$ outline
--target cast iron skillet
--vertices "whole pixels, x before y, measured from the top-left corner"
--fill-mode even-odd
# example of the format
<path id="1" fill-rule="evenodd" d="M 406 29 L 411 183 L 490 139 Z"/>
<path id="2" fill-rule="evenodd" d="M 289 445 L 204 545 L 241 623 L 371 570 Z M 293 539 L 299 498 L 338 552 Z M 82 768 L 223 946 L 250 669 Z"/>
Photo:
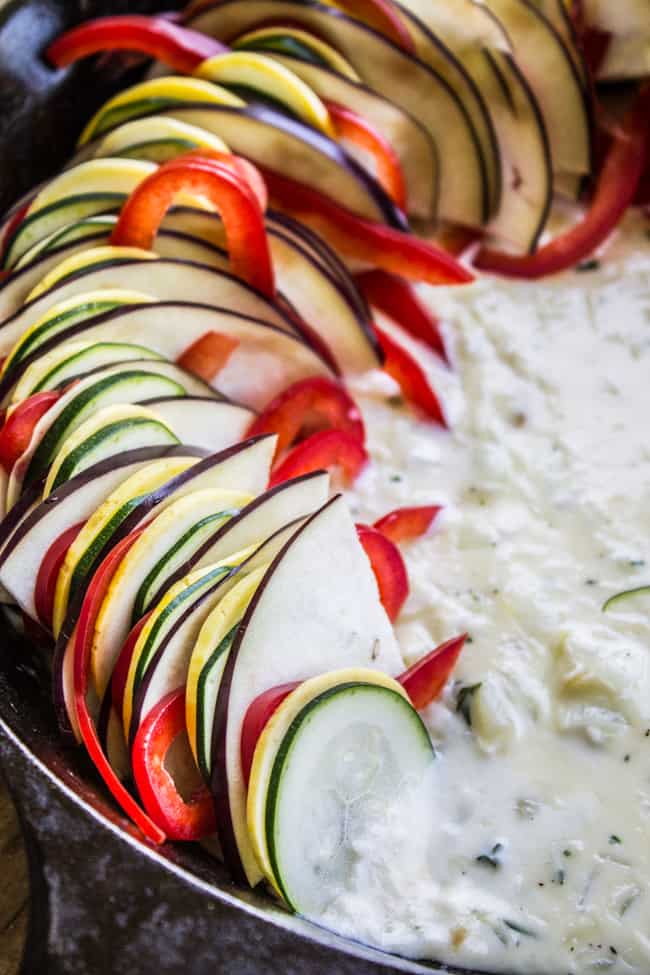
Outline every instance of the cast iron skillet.
<path id="1" fill-rule="evenodd" d="M 208 973 L 310 975 L 379 975 L 383 972 L 431 973 L 442 969 L 401 960 L 338 937 L 286 913 L 265 896 L 233 887 L 221 866 L 197 847 L 167 845 L 160 850 L 147 843 L 111 803 L 82 753 L 64 748 L 57 734 L 48 693 L 49 677 L 43 657 L 14 630 L 9 613 L 0 617 L 2 652 L 0 659 L 0 762 L 20 815 L 28 853 L 31 888 L 30 924 L 22 967 L 22 975 L 123 975 L 203 975 Z M 86 118 L 113 90 L 129 81 L 122 58 L 99 61 L 56 73 L 41 60 L 40 51 L 62 29 L 88 17 L 110 13 L 160 10 L 166 4 L 160 0 L 28 0 L 9 4 L 0 16 L 0 213 L 32 186 L 56 170 L 69 154 Z"/>

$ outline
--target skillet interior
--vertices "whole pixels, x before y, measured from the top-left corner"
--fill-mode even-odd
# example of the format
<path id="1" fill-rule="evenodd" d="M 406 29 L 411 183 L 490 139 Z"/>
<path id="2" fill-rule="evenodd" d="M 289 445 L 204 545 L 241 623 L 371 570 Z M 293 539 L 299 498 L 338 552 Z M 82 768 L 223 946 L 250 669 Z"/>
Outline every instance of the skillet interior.
<path id="1" fill-rule="evenodd" d="M 25 975 L 124 973 L 135 975 L 222 972 L 256 975 L 273 971 L 294 975 L 368 975 L 391 971 L 426 973 L 440 968 L 397 959 L 330 934 L 275 907 L 268 897 L 232 887 L 222 867 L 197 847 L 168 846 L 159 850 L 147 844 L 107 799 L 84 755 L 63 745 L 56 731 L 48 690 L 49 676 L 33 646 L 15 633 L 9 613 L 1 616 L 2 647 L 0 662 L 0 761 L 21 818 L 29 860 L 31 892 L 30 924 L 22 970 Z M 62 164 L 89 114 L 109 95 L 137 75 L 137 68 L 124 69 L 123 59 L 95 62 L 57 73 L 42 62 L 39 51 L 62 30 L 80 20 L 101 14 L 158 10 L 173 3 L 120 0 L 27 0 L 6 5 L 0 16 L 0 213 Z"/>

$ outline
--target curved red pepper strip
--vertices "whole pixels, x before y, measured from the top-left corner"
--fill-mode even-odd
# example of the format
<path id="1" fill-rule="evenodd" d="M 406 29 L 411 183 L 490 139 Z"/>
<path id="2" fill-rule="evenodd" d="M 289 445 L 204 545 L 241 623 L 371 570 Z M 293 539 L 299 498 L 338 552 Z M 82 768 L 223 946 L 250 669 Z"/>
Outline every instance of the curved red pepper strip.
<path id="1" fill-rule="evenodd" d="M 54 391 L 44 391 L 32 395 L 23 401 L 9 414 L 0 430 L 0 463 L 6 472 L 10 473 L 15 463 L 28 447 L 35 427 L 39 421 L 52 406 L 59 400 L 61 393 Z"/>
<path id="2" fill-rule="evenodd" d="M 31 205 L 32 197 L 27 202 L 17 208 L 13 214 L 7 219 L 2 231 L 0 239 L 0 262 L 4 263 L 7 248 L 18 228 L 24 219 Z M 9 276 L 12 271 L 4 271 L 3 275 Z"/>
<path id="3" fill-rule="evenodd" d="M 359 217 L 328 199 L 316 190 L 264 167 L 262 171 L 272 198 L 279 208 L 293 214 L 324 237 L 339 252 L 367 264 L 400 275 L 408 280 L 419 281 L 435 285 L 470 283 L 475 277 L 456 260 L 442 249 L 401 231 Z"/>
<path id="4" fill-rule="evenodd" d="M 210 331 L 196 341 L 182 353 L 176 362 L 180 367 L 209 383 L 215 378 L 224 367 L 232 354 L 239 344 L 239 340 L 225 334 L 214 331 Z"/>
<path id="5" fill-rule="evenodd" d="M 396 544 L 419 537 L 426 533 L 443 507 L 437 505 L 425 506 L 403 507 L 392 511 L 376 521 L 373 526 L 376 530 L 380 532 Z"/>
<path id="6" fill-rule="evenodd" d="M 110 241 L 116 246 L 132 246 L 152 250 L 158 229 L 178 193 L 184 191 L 203 196 L 210 200 L 219 211 L 225 228 L 231 266 L 234 273 L 269 297 L 276 295 L 272 263 L 261 207 L 251 186 L 228 166 L 206 156 L 189 155 L 179 157 L 161 166 L 138 186 L 125 203 Z"/>
<path id="7" fill-rule="evenodd" d="M 34 601 L 36 613 L 41 623 L 51 630 L 56 583 L 60 569 L 65 559 L 66 554 L 85 523 L 83 521 L 66 530 L 51 544 L 42 561 L 38 572 L 34 589 Z"/>
<path id="8" fill-rule="evenodd" d="M 516 256 L 485 248 L 479 251 L 474 263 L 478 268 L 507 276 L 536 279 L 571 268 L 592 254 L 607 238 L 616 227 L 634 198 L 643 171 L 650 138 L 648 120 L 650 116 L 650 85 L 646 85 L 640 93 L 634 105 L 622 121 L 601 170 L 590 207 L 581 222 L 531 255 Z"/>
<path id="9" fill-rule="evenodd" d="M 355 436 L 344 430 L 325 430 L 312 435 L 297 445 L 274 471 L 270 479 L 269 487 L 273 487 L 282 482 L 314 471 L 336 467 L 341 469 L 346 484 L 351 484 L 361 472 L 368 462 L 368 455 L 364 447 Z"/>
<path id="10" fill-rule="evenodd" d="M 355 282 L 370 305 L 385 315 L 414 337 L 421 340 L 448 365 L 449 361 L 438 321 L 420 301 L 411 284 L 396 275 L 380 270 L 372 270 L 355 275 Z"/>
<path id="11" fill-rule="evenodd" d="M 234 154 L 206 147 L 191 150 L 179 157 L 173 158 L 170 162 L 182 162 L 186 159 L 210 159 L 225 166 L 249 185 L 256 197 L 262 211 L 266 211 L 268 203 L 268 194 L 266 184 L 258 168 L 248 160 Z"/>
<path id="12" fill-rule="evenodd" d="M 422 368 L 407 349 L 394 340 L 387 332 L 375 324 L 375 331 L 379 339 L 385 357 L 384 370 L 389 375 L 398 383 L 406 400 L 424 412 L 428 418 L 446 428 L 448 425 L 439 400 L 432 388 L 426 375 Z"/>
<path id="13" fill-rule="evenodd" d="M 178 737 L 186 732 L 185 713 L 185 691 L 183 687 L 165 696 L 148 714 L 137 732 L 132 751 L 132 768 L 138 792 L 148 813 L 171 840 L 184 841 L 197 841 L 216 831 L 216 819 L 214 802 L 208 788 L 202 787 L 188 802 L 181 796 L 171 775 L 164 764 L 167 753 Z"/>
<path id="14" fill-rule="evenodd" d="M 407 204 L 406 185 L 400 160 L 389 141 L 367 120 L 350 109 L 326 99 L 325 103 L 339 138 L 346 140 L 371 154 L 374 160 L 376 169 L 376 178 L 396 204 L 405 212 Z"/>
<path id="15" fill-rule="evenodd" d="M 276 686 L 259 695 L 248 707 L 242 726 L 240 748 L 242 771 L 246 785 L 248 786 L 255 750 L 257 743 L 269 720 L 288 695 L 302 683 L 298 681 Z"/>
<path id="16" fill-rule="evenodd" d="M 60 35 L 47 49 L 46 58 L 56 67 L 63 68 L 83 58 L 96 54 L 117 51 L 137 52 L 160 61 L 178 73 L 191 74 L 202 61 L 228 50 L 225 46 L 207 35 L 179 25 L 166 18 L 126 15 L 91 20 Z"/>
<path id="17" fill-rule="evenodd" d="M 381 602 L 391 622 L 396 619 L 409 593 L 408 575 L 403 558 L 396 545 L 384 534 L 369 526 L 358 524 L 356 527 L 359 540 L 370 561 L 377 582 Z"/>
<path id="18" fill-rule="evenodd" d="M 274 433 L 278 436 L 276 457 L 290 447 L 301 433 L 324 425 L 328 428 L 346 431 L 363 444 L 365 440 L 365 430 L 360 411 L 348 392 L 338 383 L 325 377 L 313 377 L 294 383 L 272 400 L 252 423 L 247 433 L 248 437 Z"/>
<path id="19" fill-rule="evenodd" d="M 439 696 L 448 680 L 455 666 L 461 651 L 467 638 L 467 634 L 463 634 L 444 643 L 417 662 L 397 679 L 407 692 L 414 707 L 418 710 L 423 709 Z"/>
<path id="20" fill-rule="evenodd" d="M 95 622 L 111 580 L 125 554 L 141 533 L 141 528 L 127 536 L 111 550 L 95 573 L 86 593 L 77 625 L 73 652 L 74 698 L 78 724 L 82 739 L 92 761 L 110 792 L 125 813 L 141 830 L 146 837 L 158 845 L 166 840 L 166 835 L 144 812 L 126 789 L 112 768 L 102 747 L 92 718 L 88 709 L 86 698 L 88 686 L 90 655 Z"/>

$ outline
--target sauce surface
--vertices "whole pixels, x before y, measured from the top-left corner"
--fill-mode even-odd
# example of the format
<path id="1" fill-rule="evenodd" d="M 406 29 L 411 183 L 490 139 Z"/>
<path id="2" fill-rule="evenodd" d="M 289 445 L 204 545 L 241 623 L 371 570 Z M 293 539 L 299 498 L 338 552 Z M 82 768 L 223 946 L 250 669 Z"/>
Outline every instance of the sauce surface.
<path id="1" fill-rule="evenodd" d="M 454 432 L 445 433 L 413 418 L 383 377 L 356 386 L 368 425 L 372 464 L 350 498 L 356 519 L 370 521 L 398 505 L 439 502 L 446 508 L 430 535 L 405 549 L 412 589 L 397 630 L 408 660 L 417 658 L 437 643 L 466 630 L 470 640 L 443 698 L 424 715 L 438 753 L 431 777 L 372 822 L 365 821 L 343 839 L 350 851 L 345 888 L 336 893 L 318 920 L 349 935 L 399 953 L 482 970 L 537 973 L 650 972 L 650 598 L 602 610 L 609 596 L 650 582 L 650 254 L 645 227 L 632 220 L 599 264 L 540 283 L 511 283 L 485 276 L 469 288 L 429 290 L 431 307 L 442 318 L 454 361 L 453 372 L 426 358 L 435 388 L 442 394 Z"/>

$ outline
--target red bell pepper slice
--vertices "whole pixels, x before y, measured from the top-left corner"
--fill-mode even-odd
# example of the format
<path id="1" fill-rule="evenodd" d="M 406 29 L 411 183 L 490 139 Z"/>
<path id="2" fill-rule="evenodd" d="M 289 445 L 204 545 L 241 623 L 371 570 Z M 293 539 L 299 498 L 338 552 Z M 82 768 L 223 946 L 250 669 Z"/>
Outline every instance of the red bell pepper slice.
<path id="1" fill-rule="evenodd" d="M 365 264 L 383 269 L 411 280 L 434 284 L 463 284 L 473 281 L 473 275 L 456 260 L 442 249 L 401 231 L 359 217 L 323 196 L 319 191 L 264 167 L 263 172 L 270 194 L 279 208 L 292 214 L 322 235 L 336 250 Z"/>
<path id="2" fill-rule="evenodd" d="M 346 484 L 351 484 L 361 472 L 368 462 L 368 455 L 364 447 L 355 436 L 344 430 L 326 430 L 313 434 L 293 448 L 272 474 L 269 485 L 271 487 L 290 479 L 318 470 L 336 467 L 341 470 Z"/>
<path id="3" fill-rule="evenodd" d="M 46 58 L 56 67 L 63 68 L 83 58 L 100 53 L 119 51 L 137 52 L 160 61 L 178 73 L 191 74 L 203 60 L 224 52 L 228 49 L 216 40 L 204 34 L 182 26 L 162 17 L 150 17 L 134 15 L 124 15 L 91 20 L 60 35 L 46 51 Z"/>
<path id="4" fill-rule="evenodd" d="M 365 443 L 365 429 L 359 408 L 346 390 L 338 383 L 325 377 L 313 377 L 294 383 L 276 397 L 253 422 L 246 436 L 254 436 L 275 433 L 278 438 L 276 457 L 290 447 L 299 436 L 323 427 L 346 431 L 361 443 Z"/>
<path id="5" fill-rule="evenodd" d="M 339 138 L 346 140 L 371 154 L 375 163 L 377 179 L 391 198 L 402 210 L 406 210 L 407 201 L 405 180 L 399 157 L 388 140 L 367 120 L 350 109 L 328 100 L 325 103 Z"/>
<path id="6" fill-rule="evenodd" d="M 224 367 L 232 354 L 239 344 L 239 340 L 225 334 L 214 331 L 210 331 L 196 341 L 178 357 L 177 363 L 180 367 L 209 383 L 213 380 Z"/>
<path id="7" fill-rule="evenodd" d="M 41 623 L 50 630 L 52 626 L 52 619 L 55 591 L 59 572 L 69 548 L 79 533 L 85 522 L 81 522 L 65 530 L 51 545 L 44 556 L 39 569 L 34 589 L 34 602 L 37 615 Z"/>
<path id="8" fill-rule="evenodd" d="M 390 512 L 376 521 L 373 527 L 395 543 L 414 539 L 426 533 L 437 516 L 442 509 L 439 505 L 403 507 Z"/>
<path id="9" fill-rule="evenodd" d="M 467 638 L 467 633 L 443 643 L 416 663 L 397 679 L 407 692 L 414 707 L 418 710 L 425 708 L 438 697 L 448 680 L 455 666 L 461 651 Z"/>
<path id="10" fill-rule="evenodd" d="M 19 404 L 6 419 L 0 431 L 0 463 L 6 472 L 10 473 L 15 463 L 29 446 L 34 430 L 38 422 L 60 397 L 61 393 L 53 391 L 45 391 L 32 395 Z"/>
<path id="11" fill-rule="evenodd" d="M 111 698 L 113 706 L 118 714 L 122 715 L 124 695 L 133 653 L 140 634 L 153 610 L 149 610 L 132 628 L 122 647 L 113 671 L 111 679 Z"/>
<path id="12" fill-rule="evenodd" d="M 76 628 L 73 663 L 74 679 L 74 699 L 80 733 L 92 761 L 110 792 L 126 814 L 140 829 L 147 838 L 159 845 L 167 839 L 164 831 L 143 811 L 124 786 L 112 768 L 103 749 L 86 701 L 88 689 L 90 654 L 95 623 L 110 582 L 125 554 L 140 535 L 143 528 L 130 534 L 115 546 L 103 561 L 95 573 L 88 587 Z"/>
<path id="13" fill-rule="evenodd" d="M 418 297 L 411 284 L 396 275 L 380 270 L 372 270 L 355 275 L 355 282 L 370 305 L 385 315 L 414 337 L 422 341 L 448 365 L 449 362 L 444 342 L 437 319 L 431 314 Z"/>
<path id="14" fill-rule="evenodd" d="M 396 619 L 409 593 L 408 575 L 403 558 L 396 545 L 385 535 L 370 526 L 357 525 L 357 535 L 370 561 L 377 583 L 382 604 L 391 622 Z"/>
<path id="15" fill-rule="evenodd" d="M 7 247 L 26 215 L 32 201 L 32 197 L 26 202 L 17 208 L 13 214 L 8 218 L 4 226 L 0 242 L 0 256 L 3 263 Z M 3 272 L 3 274 L 8 276 L 11 272 Z"/>
<path id="16" fill-rule="evenodd" d="M 602 167 L 589 210 L 578 224 L 542 247 L 532 255 L 516 256 L 485 248 L 479 251 L 474 263 L 477 268 L 508 276 L 536 279 L 571 268 L 592 254 L 608 237 L 616 227 L 635 196 L 643 172 L 649 141 L 650 85 L 646 85 L 641 91 L 634 105 L 621 122 Z"/>
<path id="17" fill-rule="evenodd" d="M 288 695 L 302 683 L 298 681 L 276 686 L 261 694 L 249 705 L 242 726 L 240 751 L 242 770 L 245 782 L 248 786 L 256 746 L 269 720 Z"/>
<path id="18" fill-rule="evenodd" d="M 183 687 L 165 696 L 149 713 L 138 730 L 132 750 L 132 766 L 137 789 L 147 812 L 165 833 L 169 839 L 181 841 L 197 841 L 216 831 L 216 818 L 213 798 L 204 785 L 188 802 L 182 797 L 171 775 L 165 766 L 165 758 L 176 739 L 186 731 L 185 716 L 185 692 Z"/>
<path id="19" fill-rule="evenodd" d="M 393 339 L 387 332 L 375 324 L 375 330 L 385 356 L 384 371 L 398 383 L 406 400 L 424 412 L 427 417 L 446 428 L 448 424 L 439 400 L 432 388 L 424 371 L 408 350 Z"/>
<path id="20" fill-rule="evenodd" d="M 133 246 L 151 250 L 160 225 L 178 193 L 184 191 L 203 196 L 210 200 L 220 212 L 225 228 L 231 266 L 234 272 L 267 296 L 273 297 L 275 293 L 273 269 L 261 205 L 251 185 L 229 164 L 204 155 L 189 154 L 170 161 L 161 166 L 138 186 L 125 203 L 110 241 L 117 246 Z"/>

